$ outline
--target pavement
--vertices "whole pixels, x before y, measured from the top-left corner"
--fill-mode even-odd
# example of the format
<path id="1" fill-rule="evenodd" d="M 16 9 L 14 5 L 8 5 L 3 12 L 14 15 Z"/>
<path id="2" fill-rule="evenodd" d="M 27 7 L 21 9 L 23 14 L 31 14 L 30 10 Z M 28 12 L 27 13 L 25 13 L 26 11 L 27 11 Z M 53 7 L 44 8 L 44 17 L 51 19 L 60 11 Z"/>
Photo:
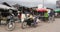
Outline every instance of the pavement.
<path id="1" fill-rule="evenodd" d="M 60 32 L 60 18 L 55 18 L 57 19 L 53 22 L 47 23 L 49 22 L 42 22 L 38 23 L 38 26 L 36 28 L 32 27 L 28 27 L 24 29 L 21 28 L 21 23 L 16 23 L 16 26 L 14 30 L 12 31 L 10 31 L 6 30 L 7 26 L 5 25 L 1 25 L 0 28 L 0 32 Z"/>

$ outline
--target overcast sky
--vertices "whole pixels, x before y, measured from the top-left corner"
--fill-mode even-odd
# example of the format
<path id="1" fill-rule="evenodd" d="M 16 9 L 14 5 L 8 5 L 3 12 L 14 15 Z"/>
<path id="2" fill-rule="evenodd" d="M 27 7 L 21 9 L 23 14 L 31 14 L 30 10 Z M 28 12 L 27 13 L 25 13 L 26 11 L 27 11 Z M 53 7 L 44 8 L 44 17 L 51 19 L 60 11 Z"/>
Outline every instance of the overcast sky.
<path id="1" fill-rule="evenodd" d="M 10 5 L 13 5 L 17 3 L 24 6 L 23 6 L 32 7 L 32 6 L 36 6 L 43 3 L 42 1 L 43 1 L 43 0 L 0 0 L 0 3 L 5 2 L 9 3 Z M 56 0 L 44 0 L 44 3 L 46 7 L 47 4 L 48 6 L 50 5 L 53 6 L 53 5 L 56 5 Z M 52 5 L 51 5 L 52 4 Z"/>

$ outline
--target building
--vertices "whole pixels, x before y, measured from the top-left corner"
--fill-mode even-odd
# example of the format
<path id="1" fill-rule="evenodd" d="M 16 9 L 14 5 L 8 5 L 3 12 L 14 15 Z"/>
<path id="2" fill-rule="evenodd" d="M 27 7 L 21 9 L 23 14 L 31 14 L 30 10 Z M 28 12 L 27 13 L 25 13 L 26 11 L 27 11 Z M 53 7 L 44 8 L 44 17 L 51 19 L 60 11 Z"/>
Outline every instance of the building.
<path id="1" fill-rule="evenodd" d="M 57 0 L 56 3 L 56 8 L 60 8 L 60 0 Z"/>

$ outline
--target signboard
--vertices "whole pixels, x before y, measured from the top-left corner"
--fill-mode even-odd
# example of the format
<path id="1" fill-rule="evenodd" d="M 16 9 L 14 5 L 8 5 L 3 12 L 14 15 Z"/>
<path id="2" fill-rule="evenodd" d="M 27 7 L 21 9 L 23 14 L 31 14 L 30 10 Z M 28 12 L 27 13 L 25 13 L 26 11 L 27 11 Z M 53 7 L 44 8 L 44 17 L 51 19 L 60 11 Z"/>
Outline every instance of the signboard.
<path id="1" fill-rule="evenodd" d="M 38 5 L 38 9 L 41 8 L 43 8 L 43 6 L 44 5 L 40 4 Z"/>

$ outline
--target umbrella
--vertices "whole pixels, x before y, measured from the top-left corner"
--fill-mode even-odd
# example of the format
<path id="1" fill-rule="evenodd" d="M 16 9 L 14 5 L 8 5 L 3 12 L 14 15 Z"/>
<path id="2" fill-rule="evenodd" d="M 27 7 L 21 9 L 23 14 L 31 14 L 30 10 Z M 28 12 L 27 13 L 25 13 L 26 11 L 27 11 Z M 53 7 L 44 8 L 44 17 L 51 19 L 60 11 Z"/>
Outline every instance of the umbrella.
<path id="1" fill-rule="evenodd" d="M 38 10 L 37 8 L 37 12 L 47 12 L 47 9 L 43 8 L 39 8 Z"/>
<path id="2" fill-rule="evenodd" d="M 57 13 L 60 13 L 60 9 L 58 9 L 54 11 Z"/>

